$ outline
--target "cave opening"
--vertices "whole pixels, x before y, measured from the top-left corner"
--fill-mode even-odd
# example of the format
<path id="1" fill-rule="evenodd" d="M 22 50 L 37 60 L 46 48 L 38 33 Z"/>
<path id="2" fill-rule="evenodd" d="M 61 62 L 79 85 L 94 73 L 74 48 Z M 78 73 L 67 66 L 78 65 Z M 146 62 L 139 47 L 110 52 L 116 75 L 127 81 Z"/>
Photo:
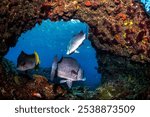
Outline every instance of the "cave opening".
<path id="1" fill-rule="evenodd" d="M 57 55 L 60 60 L 61 57 L 65 57 L 69 56 L 77 60 L 78 62 L 81 66 L 84 72 L 84 77 L 86 77 L 86 81 L 82 84 L 84 85 L 91 89 L 95 89 L 96 88 L 100 85 L 101 79 L 101 75 L 102 74 L 98 73 L 98 66 L 95 49 L 93 48 L 89 39 L 85 39 L 82 45 L 77 49 L 79 51 L 76 53 L 74 53 L 70 55 L 66 55 L 67 47 L 69 42 L 72 38 L 75 35 L 82 31 L 87 35 L 88 35 L 89 27 L 86 23 L 80 22 L 79 20 L 75 20 L 73 19 L 67 22 L 62 20 L 61 21 L 53 22 L 48 19 L 49 20 L 43 20 L 41 24 L 36 24 L 32 29 L 25 32 L 21 34 L 15 47 L 10 48 L 6 56 L 4 57 L 10 60 L 16 65 L 17 65 L 17 59 L 22 50 L 26 53 L 31 54 L 35 51 L 38 53 L 40 60 L 39 70 L 38 71 L 32 70 L 32 72 L 37 74 L 42 75 L 49 79 L 50 77 L 50 68 L 51 68 L 54 56 Z M 75 85 L 79 85 L 78 83 L 74 83 Z M 47 69 L 47 72 L 43 72 L 46 71 Z"/>

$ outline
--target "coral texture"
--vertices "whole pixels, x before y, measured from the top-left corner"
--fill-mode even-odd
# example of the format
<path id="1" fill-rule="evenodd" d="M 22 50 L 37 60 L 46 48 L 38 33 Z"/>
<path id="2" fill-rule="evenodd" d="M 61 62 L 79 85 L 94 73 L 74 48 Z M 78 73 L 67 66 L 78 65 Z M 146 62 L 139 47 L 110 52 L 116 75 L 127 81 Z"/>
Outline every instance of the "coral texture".
<path id="1" fill-rule="evenodd" d="M 40 10 L 40 6 L 42 2 L 40 2 L 37 0 L 4 0 L 0 2 L 0 38 L 0 54 L 1 56 L 5 54 L 6 54 L 7 50 L 8 52 L 9 47 L 15 46 L 16 42 L 17 42 L 18 38 L 22 32 L 24 32 L 30 29 L 34 26 L 36 22 L 39 22 Z"/>
<path id="2" fill-rule="evenodd" d="M 96 49 L 108 51 L 119 55 L 128 57 L 135 61 L 146 62 L 150 62 L 150 20 L 148 15 L 144 11 L 143 7 L 138 3 L 131 0 L 25 0 L 27 1 L 21 0 L 5 0 L 0 3 L 0 28 L 1 26 L 0 33 L 0 54 L 3 55 L 8 51 L 9 47 L 15 46 L 18 38 L 21 33 L 32 28 L 36 23 L 40 23 L 42 19 L 46 19 L 48 18 L 54 21 L 61 20 L 59 19 L 69 20 L 73 18 L 88 23 L 90 27 L 90 36 L 94 46 Z"/>
<path id="3" fill-rule="evenodd" d="M 115 55 L 104 52 L 99 52 L 100 58 L 98 58 L 99 65 L 99 71 L 101 72 L 102 76 L 102 85 L 98 88 L 97 89 L 95 97 L 95 99 L 150 99 L 150 86 L 149 88 L 150 80 L 149 78 L 150 74 L 150 66 L 149 64 L 145 64 L 139 63 L 134 62 L 127 58 L 126 59 L 122 57 L 118 57 Z"/>

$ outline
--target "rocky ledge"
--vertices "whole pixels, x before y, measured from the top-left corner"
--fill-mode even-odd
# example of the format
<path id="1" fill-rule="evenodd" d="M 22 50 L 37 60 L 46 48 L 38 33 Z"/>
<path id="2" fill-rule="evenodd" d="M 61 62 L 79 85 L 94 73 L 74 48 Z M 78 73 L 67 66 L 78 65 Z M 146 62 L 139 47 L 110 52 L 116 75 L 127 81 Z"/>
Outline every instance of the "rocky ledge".
<path id="1" fill-rule="evenodd" d="M 57 21 L 61 19 L 67 20 L 74 19 L 78 19 L 83 22 L 85 22 L 89 25 L 90 29 L 89 38 L 93 43 L 93 47 L 97 50 L 102 50 L 110 52 L 114 54 L 127 57 L 134 61 L 145 62 L 150 62 L 150 18 L 145 12 L 141 4 L 137 3 L 132 0 L 24 0 L 5 0 L 0 3 L 0 55 L 3 56 L 8 51 L 9 47 L 15 46 L 20 35 L 22 33 L 32 28 L 36 23 L 40 23 L 44 19 L 50 19 L 53 21 Z"/>

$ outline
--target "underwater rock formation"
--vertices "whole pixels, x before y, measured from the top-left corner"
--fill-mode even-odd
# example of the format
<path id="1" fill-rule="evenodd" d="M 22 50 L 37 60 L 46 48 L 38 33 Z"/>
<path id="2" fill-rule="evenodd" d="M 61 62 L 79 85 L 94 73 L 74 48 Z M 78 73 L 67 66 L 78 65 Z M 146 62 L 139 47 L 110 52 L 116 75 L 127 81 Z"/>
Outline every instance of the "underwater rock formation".
<path id="1" fill-rule="evenodd" d="M 56 21 L 62 19 L 66 20 L 75 19 L 79 19 L 79 20 L 87 23 L 90 27 L 90 38 L 93 43 L 93 45 L 96 49 L 108 51 L 117 55 L 125 56 L 130 58 L 134 61 L 146 62 L 150 62 L 150 21 L 149 16 L 145 13 L 144 9 L 140 3 L 135 2 L 132 0 L 73 0 L 25 0 L 27 1 L 21 0 L 5 0 L 0 3 L 0 28 L 1 26 L 0 33 L 0 55 L 4 55 L 8 51 L 9 47 L 15 46 L 19 35 L 23 32 L 32 28 L 36 23 L 40 23 L 42 19 L 46 19 L 48 18 L 52 20 L 52 21 Z"/>
<path id="2" fill-rule="evenodd" d="M 102 76 L 102 86 L 99 87 L 95 93 L 95 99 L 150 99 L 150 86 L 149 88 L 150 80 L 149 78 L 150 74 L 150 65 L 148 64 L 144 64 L 144 66 L 141 62 L 140 64 L 132 61 L 130 59 L 121 57 L 111 54 L 105 52 L 101 52 L 99 53 L 100 57 L 98 60 L 99 64 L 100 64 L 99 71 L 101 72 Z"/>
<path id="3" fill-rule="evenodd" d="M 9 47 L 15 46 L 16 42 L 17 42 L 18 38 L 22 32 L 24 32 L 30 29 L 34 26 L 36 22 L 39 22 L 40 6 L 42 3 L 42 1 L 36 0 L 6 0 L 0 2 L 0 38 L 0 54 L 1 56 L 5 54 L 8 51 Z"/>

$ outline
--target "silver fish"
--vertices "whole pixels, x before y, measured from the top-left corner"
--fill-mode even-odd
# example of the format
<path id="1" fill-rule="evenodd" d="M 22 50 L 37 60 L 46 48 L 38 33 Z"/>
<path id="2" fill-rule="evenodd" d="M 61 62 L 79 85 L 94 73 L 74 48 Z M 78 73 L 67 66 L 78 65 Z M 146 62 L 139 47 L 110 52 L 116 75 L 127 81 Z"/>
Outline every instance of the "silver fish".
<path id="1" fill-rule="evenodd" d="M 26 53 L 22 51 L 18 57 L 17 62 L 17 70 L 21 71 L 25 71 L 31 69 L 37 68 L 40 63 L 39 57 L 37 53 L 38 52 L 33 52 L 35 53 L 28 55 L 30 54 L 26 54 Z"/>
<path id="2" fill-rule="evenodd" d="M 75 81 L 84 81 L 87 79 L 83 77 L 83 71 L 80 66 L 79 64 L 74 58 L 70 57 L 62 57 L 60 61 L 58 63 L 57 60 L 58 60 L 55 56 L 54 59 L 52 66 L 51 76 L 51 80 L 55 79 L 53 78 L 55 77 L 53 76 L 58 77 L 63 79 L 59 82 L 62 83 L 67 83 L 68 87 L 71 88 L 72 86 L 72 82 Z"/>
<path id="3" fill-rule="evenodd" d="M 86 38 L 86 34 L 85 33 L 84 34 L 82 30 L 81 32 L 76 35 L 71 39 L 67 48 L 67 53 L 65 54 L 69 55 L 75 52 L 79 53 L 80 52 L 76 51 L 77 49 L 83 42 Z"/>

